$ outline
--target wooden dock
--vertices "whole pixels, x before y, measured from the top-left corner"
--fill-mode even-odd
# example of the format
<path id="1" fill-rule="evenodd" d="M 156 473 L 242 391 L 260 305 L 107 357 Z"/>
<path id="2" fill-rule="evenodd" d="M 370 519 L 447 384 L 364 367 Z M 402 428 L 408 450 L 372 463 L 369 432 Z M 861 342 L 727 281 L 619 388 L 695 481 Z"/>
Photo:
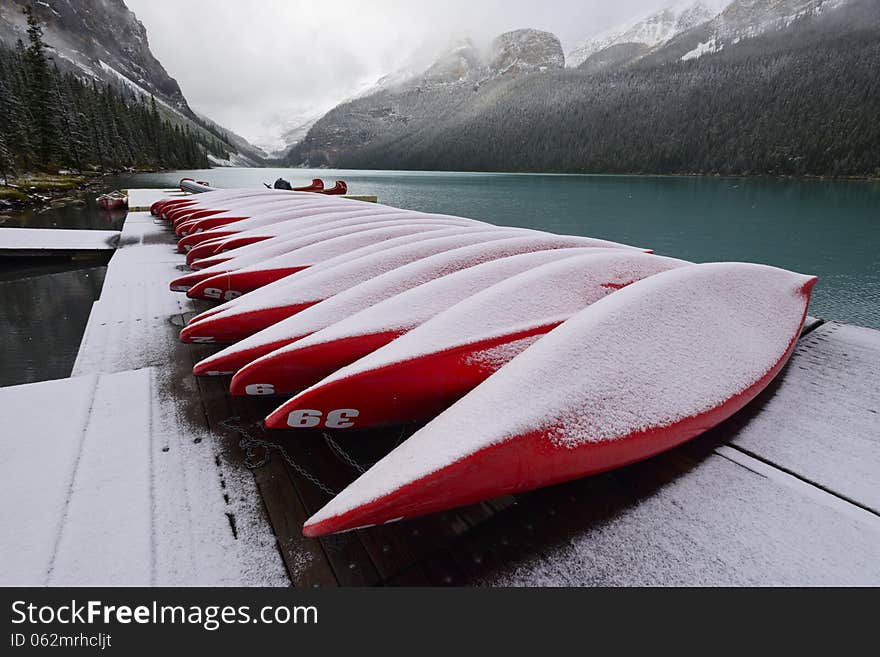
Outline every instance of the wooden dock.
<path id="1" fill-rule="evenodd" d="M 120 235 L 118 231 L 53 229 L 0 228 L 0 256 L 28 257 L 55 256 L 71 257 L 100 255 L 111 252 L 116 248 Z"/>
<path id="2" fill-rule="evenodd" d="M 347 433 L 261 432 L 259 424 L 272 402 L 228 397 L 226 379 L 191 377 L 191 365 L 218 348 L 180 343 L 176 334 L 188 318 L 206 307 L 168 289 L 168 282 L 183 268 L 169 228 L 146 213 L 130 213 L 108 270 L 101 298 L 95 302 L 71 380 L 0 389 L 0 403 L 6 408 L 39 408 L 39 421 L 0 441 L 0 481 L 9 482 L 36 457 L 44 462 L 0 507 L 2 526 L 19 527 L 21 508 L 28 508 L 26 531 L 0 538 L 5 555 L 39 545 L 38 554 L 0 564 L 0 583 L 336 585 L 493 585 L 880 584 L 880 332 L 811 319 L 788 367 L 772 386 L 742 413 L 695 441 L 651 460 L 602 475 L 407 522 L 314 540 L 301 536 L 302 522 L 415 428 L 394 431 Z"/>

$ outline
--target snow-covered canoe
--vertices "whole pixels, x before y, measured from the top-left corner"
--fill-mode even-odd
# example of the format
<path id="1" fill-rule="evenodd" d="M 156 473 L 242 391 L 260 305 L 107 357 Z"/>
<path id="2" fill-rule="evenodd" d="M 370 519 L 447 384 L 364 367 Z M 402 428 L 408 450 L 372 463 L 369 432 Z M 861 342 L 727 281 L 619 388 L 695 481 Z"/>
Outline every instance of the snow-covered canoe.
<path id="1" fill-rule="evenodd" d="M 458 302 L 495 283 L 546 263 L 585 254 L 604 251 L 604 249 L 574 247 L 532 251 L 493 260 L 444 275 L 393 296 L 329 326 L 300 341 L 332 343 L 339 348 L 333 353 L 339 367 L 354 361 L 397 337 Z M 193 370 L 196 375 L 205 375 L 209 373 L 232 373 L 268 351 L 249 351 L 246 344 L 232 346 L 198 363 Z M 338 280 L 338 276 L 330 273 L 330 281 Z"/>
<path id="2" fill-rule="evenodd" d="M 325 207 L 345 207 L 344 201 L 325 199 L 321 197 L 312 195 L 309 200 L 295 200 L 283 198 L 269 198 L 258 200 L 247 200 L 230 203 L 225 203 L 223 209 L 204 209 L 190 212 L 172 223 L 176 234 L 181 237 L 185 236 L 193 232 L 217 225 L 236 222 L 255 216 L 307 207 L 318 208 Z"/>
<path id="3" fill-rule="evenodd" d="M 240 195 L 232 195 L 221 198 L 206 198 L 207 194 L 199 197 L 195 202 L 163 211 L 162 216 L 171 221 L 174 228 L 186 221 L 252 205 L 260 204 L 266 202 L 273 202 L 287 203 L 293 205 L 297 204 L 322 202 L 328 204 L 337 204 L 346 203 L 346 199 L 332 198 L 305 192 L 280 191 L 276 190 L 265 190 L 261 192 L 253 192 Z"/>
<path id="4" fill-rule="evenodd" d="M 338 199 L 329 200 L 315 195 L 311 200 L 293 203 L 289 201 L 278 203 L 260 203 L 260 207 L 250 205 L 221 212 L 211 211 L 202 211 L 176 223 L 175 230 L 185 244 L 195 241 L 193 237 L 212 229 L 221 228 L 240 231 L 252 227 L 277 223 L 283 215 L 298 212 L 294 216 L 304 216 L 304 210 L 309 208 L 326 212 L 368 210 L 379 212 L 386 211 L 405 211 L 376 203 L 368 203 L 356 200 Z"/>
<path id="5" fill-rule="evenodd" d="M 276 226 L 276 235 L 263 235 L 262 239 L 254 240 L 254 233 L 266 229 L 255 229 L 234 248 L 206 257 L 193 260 L 190 266 L 195 270 L 200 270 L 226 263 L 225 271 L 232 271 L 289 252 L 283 245 L 292 239 L 306 235 L 333 230 L 343 230 L 349 228 L 351 233 L 384 225 L 417 224 L 491 228 L 491 226 L 472 220 L 443 216 L 416 216 L 411 213 L 390 211 L 383 214 L 372 213 L 363 215 L 332 214 L 298 219 Z M 252 258 L 252 254 L 259 254 L 259 260 Z"/>
<path id="6" fill-rule="evenodd" d="M 151 204 L 151 212 L 164 219 L 168 219 L 167 214 L 174 209 L 181 209 L 185 207 L 197 207 L 202 208 L 234 199 L 247 198 L 259 198 L 274 194 L 278 194 L 277 190 L 239 188 L 235 189 L 219 190 L 197 195 L 180 198 L 163 199 Z"/>
<path id="7" fill-rule="evenodd" d="M 607 250 L 549 263 L 501 281 L 457 303 L 386 346 L 365 355 L 361 360 L 344 362 L 334 354 L 360 342 L 357 327 L 350 324 L 335 341 L 331 326 L 329 340 L 316 333 L 249 365 L 242 373 L 251 375 L 246 383 L 267 382 L 311 368 L 314 378 L 300 377 L 307 385 L 319 382 L 278 409 L 266 422 L 269 428 L 287 428 L 285 423 L 301 409 L 322 411 L 322 418 L 337 408 L 355 409 L 359 412 L 350 425 L 358 428 L 429 419 L 456 401 L 541 337 L 584 308 L 634 282 L 689 263 L 683 261 L 631 251 Z"/>
<path id="8" fill-rule="evenodd" d="M 209 278 L 193 286 L 187 293 L 191 298 L 212 298 L 204 293 L 205 289 L 221 289 L 225 297 L 237 297 L 260 288 L 270 283 L 288 276 L 296 266 L 299 256 L 294 254 L 283 254 L 273 258 L 220 275 Z M 460 227 L 462 231 L 494 232 L 504 230 L 503 228 L 481 225 L 464 225 Z M 409 226 L 436 225 L 456 226 L 451 220 L 443 220 L 443 224 L 430 221 L 410 221 Z M 372 241 L 381 241 L 376 238 Z M 341 242 L 344 238 L 338 238 Z"/>
<path id="9" fill-rule="evenodd" d="M 603 248 L 601 241 L 580 237 L 537 234 L 513 237 L 488 243 L 462 247 L 418 260 L 365 281 L 243 341 L 229 350 L 254 356 L 259 350 L 267 355 L 243 368 L 231 382 L 232 394 L 245 395 L 256 385 L 273 387 L 275 394 L 292 394 L 314 383 L 333 371 L 333 360 L 325 364 L 321 358 L 298 360 L 296 356 L 291 357 L 290 352 L 297 349 L 295 342 L 369 307 L 421 284 L 479 264 L 513 255 L 556 248 L 589 247 Z M 604 247 L 606 251 L 619 251 Z M 269 353 L 268 348 L 278 349 Z"/>
<path id="10" fill-rule="evenodd" d="M 241 190 L 227 190 L 207 193 L 182 199 L 173 199 L 163 204 L 159 216 L 172 222 L 178 220 L 183 214 L 205 210 L 211 210 L 222 209 L 224 205 L 245 200 L 256 202 L 267 199 L 284 199 L 294 201 L 298 198 L 304 200 L 315 197 L 306 193 L 282 192 L 274 190 L 239 189 Z"/>
<path id="11" fill-rule="evenodd" d="M 343 220 L 349 225 L 378 221 L 408 219 L 415 221 L 431 221 L 453 225 L 468 225 L 490 227 L 491 225 L 475 220 L 447 215 L 418 213 L 390 208 L 383 211 L 364 210 L 340 212 L 336 211 L 326 214 L 319 213 L 291 219 L 254 228 L 198 244 L 187 253 L 187 263 L 202 268 L 209 264 L 215 264 L 225 258 L 235 257 L 242 253 L 239 249 L 270 240 L 283 239 L 291 233 L 306 227 L 324 227 L 328 228 L 342 225 Z"/>
<path id="12" fill-rule="evenodd" d="M 419 236 L 414 240 L 408 236 L 386 243 L 390 248 L 365 248 L 324 261 L 305 276 L 289 277 L 277 281 L 246 296 L 237 298 L 212 312 L 202 313 L 181 331 L 181 341 L 229 343 L 238 342 L 331 297 L 385 273 L 416 261 L 463 247 L 476 245 L 484 248 L 487 243 L 540 232 L 523 229 L 486 228 L 482 229 L 453 228 Z M 274 346 L 261 353 L 273 351 Z"/>
<path id="13" fill-rule="evenodd" d="M 681 444 L 727 419 L 759 394 L 781 370 L 794 349 L 805 316 L 815 278 L 760 265 L 733 263 L 714 263 L 679 268 L 642 280 L 593 304 L 527 349 L 485 382 L 385 457 L 305 523 L 304 535 L 317 536 L 408 518 L 594 474 L 641 460 Z M 302 412 L 302 425 L 319 424 L 322 419 Z M 333 418 L 340 426 L 349 421 L 343 412 Z"/>
<path id="14" fill-rule="evenodd" d="M 391 212 L 395 209 L 374 205 L 368 208 L 361 205 L 344 206 L 330 205 L 319 203 L 305 203 L 292 207 L 287 204 L 280 207 L 243 216 L 234 212 L 222 213 L 206 219 L 191 222 L 194 226 L 206 223 L 204 227 L 197 227 L 178 240 L 178 251 L 187 252 L 194 246 L 199 245 L 207 241 L 261 227 L 265 227 L 299 218 L 316 217 L 321 215 L 340 214 L 354 215 L 356 213 L 366 214 L 372 212 L 377 214 Z"/>
<path id="15" fill-rule="evenodd" d="M 454 228 L 468 230 L 470 226 L 444 222 L 418 221 L 404 219 L 339 227 L 316 232 L 308 230 L 300 234 L 292 234 L 276 241 L 263 242 L 253 245 L 255 249 L 237 255 L 228 260 L 221 259 L 220 263 L 192 272 L 172 281 L 171 290 L 184 291 L 194 298 L 202 298 L 210 300 L 231 299 L 241 295 L 241 291 L 237 293 L 228 278 L 239 271 L 246 271 L 244 282 L 257 287 L 289 275 L 323 260 L 347 253 L 364 246 L 403 236 Z M 264 273 L 263 263 L 277 264 Z M 201 284 L 212 279 L 218 286 Z M 220 294 L 204 291 L 218 288 Z M 313 247 L 306 251 L 301 250 L 307 247 Z"/>

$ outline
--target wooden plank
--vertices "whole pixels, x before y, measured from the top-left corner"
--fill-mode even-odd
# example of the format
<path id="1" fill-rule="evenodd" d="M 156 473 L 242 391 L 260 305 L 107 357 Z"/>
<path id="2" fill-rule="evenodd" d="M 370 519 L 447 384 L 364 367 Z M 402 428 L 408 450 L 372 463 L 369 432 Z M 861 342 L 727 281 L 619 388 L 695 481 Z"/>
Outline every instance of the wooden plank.
<path id="1" fill-rule="evenodd" d="M 81 372 L 120 372 L 146 366 L 153 367 L 152 433 L 156 446 L 154 476 L 163 484 L 154 489 L 155 524 L 157 533 L 155 566 L 158 584 L 230 584 L 275 585 L 288 582 L 252 474 L 229 459 L 238 453 L 236 440 L 224 441 L 225 433 L 215 433 L 209 425 L 196 379 L 192 377 L 189 347 L 179 342 L 177 335 L 183 323 L 181 313 L 196 311 L 194 302 L 167 289 L 167 281 L 176 274 L 181 257 L 173 252 L 174 237 L 164 224 L 156 222 L 148 213 L 129 213 L 120 246 L 111 260 L 100 300 L 95 304 L 75 368 Z"/>
<path id="2" fill-rule="evenodd" d="M 801 340 L 787 368 L 759 399 L 735 417 L 729 426 L 729 445 L 876 513 L 880 512 L 880 335 L 878 331 L 831 322 L 819 327 Z"/>
<path id="3" fill-rule="evenodd" d="M 301 527 L 308 515 L 284 466 L 277 458 L 270 458 L 266 465 L 252 471 L 263 504 L 292 584 L 298 587 L 325 587 L 339 585 L 319 542 L 302 536 Z M 202 405 L 209 425 L 218 436 L 226 436 L 233 444 L 241 437 L 238 433 L 222 427 L 221 423 L 236 415 L 237 411 L 232 408 L 227 394 L 228 378 L 193 377 L 198 383 Z M 206 346 L 190 345 L 188 349 L 192 365 L 217 349 Z M 228 450 L 230 461 L 240 469 L 246 468 L 243 451 L 236 445 L 230 444 Z"/>
<path id="4" fill-rule="evenodd" d="M 463 538 L 455 547 L 456 561 L 467 571 L 470 583 L 494 585 L 852 585 L 880 583 L 880 532 L 876 523 L 860 522 L 794 490 L 713 453 L 711 439 L 699 454 L 684 448 L 609 474 L 563 484 L 522 498 L 516 507 Z"/>
<path id="5" fill-rule="evenodd" d="M 0 256 L 17 256 L 21 257 L 44 256 L 71 256 L 87 254 L 98 255 L 105 252 L 113 252 L 121 234 L 117 231 L 54 229 L 0 228 Z"/>
<path id="6" fill-rule="evenodd" d="M 173 190 L 161 189 L 130 189 L 125 191 L 128 197 L 129 212 L 144 211 L 149 211 L 150 206 L 157 201 L 172 198 L 182 198 L 189 195 L 178 189 Z"/>
<path id="7" fill-rule="evenodd" d="M 91 376 L 0 388 L 0 409 L 17 409 L 18 423 L 12 412 L 4 413 L 4 431 L 0 433 L 0 525 L 4 528 L 0 534 L 0 586 L 43 586 L 47 582 L 71 486 L 75 475 L 76 463 L 88 421 L 91 404 L 98 378 Z"/>

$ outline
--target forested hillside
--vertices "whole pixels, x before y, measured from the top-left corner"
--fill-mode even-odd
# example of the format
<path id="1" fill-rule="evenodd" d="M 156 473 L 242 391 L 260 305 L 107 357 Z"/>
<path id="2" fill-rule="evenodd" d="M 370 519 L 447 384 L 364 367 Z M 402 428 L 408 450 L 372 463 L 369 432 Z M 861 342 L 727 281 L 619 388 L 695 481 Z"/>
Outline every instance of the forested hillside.
<path id="1" fill-rule="evenodd" d="M 172 124 L 162 116 L 154 99 L 104 83 L 84 81 L 68 73 L 64 75 L 47 56 L 41 28 L 28 9 L 28 44 L 19 42 L 14 50 L 0 45 L 0 178 L 17 171 L 48 171 L 63 168 L 79 170 L 116 170 L 128 167 L 147 168 L 195 168 L 208 166 L 207 152 L 223 160 L 229 156 L 219 138 Z"/>
<path id="2" fill-rule="evenodd" d="M 387 93 L 335 109 L 317 124 L 297 155 L 304 161 L 318 153 L 331 166 L 387 169 L 534 171 L 673 174 L 692 173 L 853 176 L 880 176 L 880 4 L 874 0 L 852 0 L 836 10 L 795 20 L 791 25 L 753 38 L 739 39 L 719 51 L 692 58 L 682 57 L 696 39 L 692 33 L 636 63 L 598 72 L 585 68 L 538 73 L 472 89 L 458 89 L 419 113 L 409 112 L 411 94 L 427 107 L 435 103 L 429 95 L 416 89 L 396 96 Z M 359 105 L 385 105 L 399 120 L 365 133 L 358 126 Z M 350 146 L 351 135 L 363 136 L 356 148 Z"/>

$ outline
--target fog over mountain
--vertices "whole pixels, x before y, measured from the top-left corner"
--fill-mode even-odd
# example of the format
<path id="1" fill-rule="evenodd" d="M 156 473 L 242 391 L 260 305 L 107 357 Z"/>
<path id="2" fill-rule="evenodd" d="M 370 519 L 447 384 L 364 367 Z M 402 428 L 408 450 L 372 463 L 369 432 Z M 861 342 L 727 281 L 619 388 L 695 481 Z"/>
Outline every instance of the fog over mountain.
<path id="1" fill-rule="evenodd" d="M 293 165 L 388 169 L 662 173 L 698 173 L 859 176 L 880 174 L 880 77 L 880 4 L 875 0 L 735 0 L 716 14 L 699 2 L 662 13 L 612 34 L 623 35 L 582 44 L 579 55 L 563 69 L 559 40 L 551 33 L 523 29 L 498 36 L 488 54 L 467 41 L 456 46 L 423 71 L 401 71 L 362 95 L 329 111 L 288 154 L 286 162 Z"/>
<path id="2" fill-rule="evenodd" d="M 247 5 L 234 0 L 1 0 L 0 41 L 10 48 L 24 33 L 22 7 L 31 3 L 44 30 L 52 62 L 84 81 L 108 82 L 136 98 L 155 97 L 161 114 L 205 143 L 214 164 L 250 166 L 270 160 L 290 165 L 396 168 L 674 173 L 770 173 L 860 176 L 880 171 L 878 64 L 880 60 L 880 2 L 876 0 L 560 0 L 538 4 L 521 0 L 418 2 L 340 0 L 331 7 L 291 0 L 257 0 Z"/>
<path id="3" fill-rule="evenodd" d="M 128 5 L 149 30 L 151 49 L 177 79 L 193 108 L 270 150 L 290 143 L 281 136 L 315 120 L 342 101 L 362 94 L 383 77 L 403 69 L 422 71 L 452 45 L 467 39 L 484 49 L 500 34 L 524 27 L 555 33 L 567 52 L 592 35 L 645 17 L 670 4 L 670 0 L 550 0 L 538 4 L 530 0 L 449 0 L 445 2 L 384 0 L 339 0 L 329 5 L 298 0 L 255 0 L 246 4 L 237 0 L 127 0 Z"/>

